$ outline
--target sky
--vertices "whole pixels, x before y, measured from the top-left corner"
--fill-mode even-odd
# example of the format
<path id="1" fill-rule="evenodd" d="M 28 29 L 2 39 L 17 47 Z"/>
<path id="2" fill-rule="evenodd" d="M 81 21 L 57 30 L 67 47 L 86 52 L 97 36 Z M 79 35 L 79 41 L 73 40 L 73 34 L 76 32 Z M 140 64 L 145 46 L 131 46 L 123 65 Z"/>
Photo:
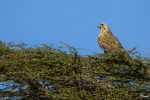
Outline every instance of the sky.
<path id="1" fill-rule="evenodd" d="M 29 45 L 29 46 L 33 46 L 37 44 L 47 44 L 52 43 L 55 45 L 59 45 L 58 42 L 59 40 L 77 48 L 81 48 L 86 49 L 79 53 L 88 55 L 94 52 L 99 53 L 103 53 L 103 50 L 99 46 L 97 40 L 100 30 L 96 27 L 101 23 L 107 23 L 109 26 L 112 32 L 119 40 L 123 46 L 126 50 L 130 50 L 134 47 L 137 47 L 137 51 L 141 53 L 142 56 L 147 56 L 150 52 L 150 5 L 150 1 L 148 0 L 116 0 L 8 0 L 0 0 L 0 40 L 7 43 L 8 42 L 14 41 L 14 43 L 19 43 L 23 42 Z"/>

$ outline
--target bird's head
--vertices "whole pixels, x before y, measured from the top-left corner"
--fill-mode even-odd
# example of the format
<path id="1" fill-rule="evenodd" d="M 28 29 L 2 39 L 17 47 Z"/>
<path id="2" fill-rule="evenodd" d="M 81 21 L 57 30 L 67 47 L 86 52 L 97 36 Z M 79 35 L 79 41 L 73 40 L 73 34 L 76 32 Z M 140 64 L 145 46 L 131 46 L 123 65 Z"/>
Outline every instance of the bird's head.
<path id="1" fill-rule="evenodd" d="M 96 27 L 99 28 L 102 30 L 109 30 L 109 28 L 107 24 L 103 23 L 101 24 L 100 24 Z"/>

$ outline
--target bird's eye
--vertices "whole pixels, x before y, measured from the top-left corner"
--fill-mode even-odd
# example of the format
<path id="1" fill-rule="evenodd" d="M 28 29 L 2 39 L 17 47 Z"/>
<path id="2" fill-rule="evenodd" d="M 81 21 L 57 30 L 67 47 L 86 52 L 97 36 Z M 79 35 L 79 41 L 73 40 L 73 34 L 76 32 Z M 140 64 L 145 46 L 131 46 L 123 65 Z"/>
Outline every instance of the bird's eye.
<path id="1" fill-rule="evenodd" d="M 103 26 L 103 24 L 100 25 Z"/>

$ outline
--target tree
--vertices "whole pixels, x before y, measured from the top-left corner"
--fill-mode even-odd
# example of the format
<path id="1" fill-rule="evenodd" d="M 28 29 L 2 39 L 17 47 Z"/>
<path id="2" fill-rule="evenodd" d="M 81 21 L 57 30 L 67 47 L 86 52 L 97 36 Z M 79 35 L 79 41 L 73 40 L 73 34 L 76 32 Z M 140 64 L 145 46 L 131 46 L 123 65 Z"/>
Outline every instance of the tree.
<path id="1" fill-rule="evenodd" d="M 123 55 L 128 52 L 123 51 L 118 54 L 96 54 L 83 56 L 78 54 L 78 49 L 75 48 L 64 43 L 63 47 L 68 48 L 65 52 L 59 46 L 57 49 L 53 47 L 53 45 L 44 45 L 33 47 L 26 47 L 25 49 L 26 44 L 22 43 L 18 44 L 0 42 L 0 79 L 1 83 L 0 83 L 3 87 L 0 92 L 0 98 L 6 99 L 7 98 L 21 99 L 23 100 L 27 99 L 28 100 L 32 99 L 43 100 L 63 100 L 67 99 L 78 100 L 107 100 L 112 99 L 116 100 L 139 99 L 143 99 L 144 96 L 149 96 L 150 94 L 149 86 L 150 86 L 149 78 L 150 73 L 149 68 L 150 58 L 142 58 L 133 50 L 129 51 L 133 58 L 131 59 Z"/>

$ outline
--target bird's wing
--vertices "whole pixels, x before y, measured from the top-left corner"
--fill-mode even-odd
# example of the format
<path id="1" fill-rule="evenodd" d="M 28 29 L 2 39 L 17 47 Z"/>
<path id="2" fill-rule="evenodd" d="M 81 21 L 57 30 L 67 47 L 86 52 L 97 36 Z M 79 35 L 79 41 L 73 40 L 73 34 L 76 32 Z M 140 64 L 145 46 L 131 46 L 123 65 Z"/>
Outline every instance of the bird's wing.
<path id="1" fill-rule="evenodd" d="M 117 38 L 112 34 L 107 33 L 103 33 L 100 37 L 99 39 L 99 43 L 100 47 L 105 51 L 103 52 L 107 52 L 105 53 L 117 50 L 120 48 L 124 49 L 123 48 L 123 47 Z"/>

